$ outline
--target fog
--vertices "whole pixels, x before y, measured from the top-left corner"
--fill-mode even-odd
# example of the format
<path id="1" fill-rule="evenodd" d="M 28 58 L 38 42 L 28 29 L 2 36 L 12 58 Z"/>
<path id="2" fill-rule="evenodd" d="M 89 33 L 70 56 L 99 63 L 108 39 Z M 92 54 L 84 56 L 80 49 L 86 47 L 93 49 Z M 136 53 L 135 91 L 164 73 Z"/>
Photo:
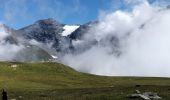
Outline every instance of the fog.
<path id="1" fill-rule="evenodd" d="M 132 9 L 126 10 L 120 10 L 109 12 L 111 11 L 102 11 L 98 17 L 99 23 L 87 32 L 82 41 L 94 40 L 98 41 L 98 44 L 94 46 L 82 53 L 78 54 L 69 54 L 63 57 L 62 62 L 65 64 L 69 65 L 77 70 L 84 72 L 101 75 L 106 75 L 113 76 L 111 75 L 120 76 L 139 76 L 170 77 L 170 27 L 169 29 L 170 23 L 170 10 L 164 6 L 160 5 L 162 6 L 152 4 L 152 5 L 147 2 L 143 0 L 143 2 L 137 3 L 133 5 Z M 116 47 L 106 39 L 104 38 L 112 36 L 118 38 L 118 46 Z M 119 55 L 115 55 L 114 50 L 112 49 L 117 49 L 120 53 Z M 104 41 L 105 45 L 104 45 L 99 41 Z M 128 0 L 129 2 L 132 0 Z"/>
<path id="2" fill-rule="evenodd" d="M 16 53 L 20 51 L 19 50 L 23 49 L 23 46 L 21 45 L 12 44 L 7 42 L 6 41 L 5 39 L 11 34 L 10 31 L 9 31 L 5 28 L 3 24 L 0 24 L 0 61 L 12 61 L 15 56 Z"/>

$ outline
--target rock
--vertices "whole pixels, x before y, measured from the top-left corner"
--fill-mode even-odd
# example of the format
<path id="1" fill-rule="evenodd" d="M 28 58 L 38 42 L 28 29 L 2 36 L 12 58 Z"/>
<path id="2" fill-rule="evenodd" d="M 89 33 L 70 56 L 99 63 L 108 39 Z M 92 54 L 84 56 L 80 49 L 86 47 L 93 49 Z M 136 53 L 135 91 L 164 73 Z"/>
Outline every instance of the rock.
<path id="1" fill-rule="evenodd" d="M 142 93 L 138 90 L 136 90 L 136 93 L 126 96 L 129 98 L 138 98 L 144 100 L 150 100 L 163 99 L 156 94 L 158 93 L 148 92 L 144 92 Z"/>

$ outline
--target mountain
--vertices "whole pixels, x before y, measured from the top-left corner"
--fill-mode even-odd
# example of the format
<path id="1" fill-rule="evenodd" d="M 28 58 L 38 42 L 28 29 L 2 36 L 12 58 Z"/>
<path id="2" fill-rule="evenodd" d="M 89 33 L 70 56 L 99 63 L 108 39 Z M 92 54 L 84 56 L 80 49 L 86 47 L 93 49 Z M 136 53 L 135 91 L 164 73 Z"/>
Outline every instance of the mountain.
<path id="1" fill-rule="evenodd" d="M 39 20 L 34 23 L 33 24 L 17 30 L 11 28 L 5 25 L 1 25 L 0 27 L 1 33 L 6 33 L 5 34 L 1 34 L 0 41 L 4 41 L 2 42 L 10 44 L 14 46 L 21 46 L 21 49 L 17 51 L 15 56 L 12 60 L 21 61 L 47 61 L 49 60 L 58 58 L 59 59 L 63 57 L 64 55 L 69 54 L 79 54 L 84 52 L 95 46 L 99 45 L 105 47 L 112 45 L 112 50 L 113 51 L 109 52 L 117 55 L 121 54 L 121 53 L 118 48 L 119 48 L 119 39 L 114 36 L 111 36 L 105 37 L 100 40 L 94 39 L 96 38 L 91 38 L 89 34 L 92 34 L 91 31 L 100 22 L 96 21 L 92 21 L 81 25 L 74 24 L 76 25 L 71 25 L 63 24 L 51 18 L 47 18 L 49 19 L 45 19 Z"/>
<path id="2" fill-rule="evenodd" d="M 19 31 L 15 30 L 3 24 L 1 25 L 0 26 L 0 45 L 1 49 L 0 58 L 3 60 L 16 61 L 25 62 L 29 62 L 44 61 L 48 61 L 53 59 L 53 58 L 48 52 L 41 48 L 35 45 L 33 45 L 23 39 L 21 35 L 23 34 L 19 32 L 21 31 Z"/>
<path id="3" fill-rule="evenodd" d="M 62 24 L 55 20 L 51 18 L 49 18 L 47 19 L 40 20 L 31 25 L 28 26 L 20 29 L 18 31 L 23 34 L 22 35 L 25 39 L 30 40 L 35 40 L 38 42 L 42 43 L 50 48 L 55 49 L 56 53 L 57 51 L 57 56 L 62 56 L 69 53 L 78 53 L 82 52 L 91 47 L 91 45 L 95 44 L 97 42 L 95 41 L 85 42 L 84 44 L 76 45 L 74 44 L 76 43 L 83 39 L 84 35 L 96 24 L 99 23 L 96 21 L 92 22 L 92 21 L 88 23 L 81 25 L 70 25 Z"/>
<path id="4" fill-rule="evenodd" d="M 22 32 L 24 37 L 27 39 L 34 39 L 39 42 L 45 43 L 45 44 L 49 43 L 53 43 L 53 47 L 59 49 L 55 49 L 58 51 L 63 47 L 63 49 L 69 48 L 68 44 L 71 47 L 72 44 L 71 43 L 72 40 L 81 40 L 86 33 L 96 24 L 99 22 L 97 21 L 92 21 L 82 25 L 70 25 L 62 24 L 51 18 L 49 18 L 47 19 L 40 20 L 31 25 L 28 26 L 20 29 L 18 31 Z M 67 42 L 67 46 L 66 44 Z M 61 46 L 62 44 L 63 46 Z"/>
<path id="5" fill-rule="evenodd" d="M 24 38 L 29 39 L 29 40 L 33 39 L 41 43 L 44 43 L 45 45 L 49 45 L 50 43 L 51 47 L 52 48 L 53 48 L 58 52 L 62 51 L 63 52 L 69 52 L 69 49 L 72 47 L 70 38 L 69 38 L 66 36 L 62 36 L 62 34 L 60 34 L 66 30 L 64 28 L 65 24 L 61 24 L 55 20 L 51 18 L 48 19 L 40 20 L 31 25 L 24 28 L 17 30 L 23 33 Z"/>
<path id="6" fill-rule="evenodd" d="M 28 39 L 34 39 L 40 42 L 47 43 L 55 40 L 56 37 L 60 37 L 60 35 L 56 33 L 62 33 L 60 32 L 64 31 L 62 27 L 65 25 L 61 24 L 53 19 L 49 18 L 51 19 L 40 20 L 31 25 L 30 25 L 19 30 L 19 31 L 23 31 L 24 32 L 23 36 Z"/>
<path id="7" fill-rule="evenodd" d="M 5 25 L 0 25 L 0 30 L 1 30 L 5 31 L 0 33 L 8 33 L 3 35 L 5 36 L 3 37 L 2 38 L 3 34 L 1 34 L 0 41 L 2 41 L 9 44 L 17 46 L 22 46 L 21 50 L 17 51 L 15 56 L 12 60 L 21 61 L 47 61 L 53 59 L 51 58 L 57 59 L 55 58 L 61 59 L 64 55 L 69 54 L 78 54 L 82 53 L 96 45 L 108 46 L 108 44 L 113 44 L 112 46 L 113 52 L 120 54 L 120 53 L 117 48 L 118 48 L 118 40 L 119 39 L 114 36 L 109 36 L 104 38 L 99 41 L 90 37 L 87 37 L 90 32 L 99 22 L 97 21 L 93 21 L 80 25 L 74 24 L 76 25 L 71 25 L 63 24 L 51 18 L 47 18 L 49 19 L 45 19 L 39 20 L 34 23 L 33 24 L 17 30 L 11 28 Z"/>

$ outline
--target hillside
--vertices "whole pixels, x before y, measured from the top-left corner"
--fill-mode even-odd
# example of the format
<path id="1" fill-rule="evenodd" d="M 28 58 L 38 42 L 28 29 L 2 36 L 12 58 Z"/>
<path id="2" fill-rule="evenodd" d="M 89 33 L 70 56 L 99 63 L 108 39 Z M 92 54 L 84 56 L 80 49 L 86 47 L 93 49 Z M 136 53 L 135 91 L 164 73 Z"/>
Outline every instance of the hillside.
<path id="1" fill-rule="evenodd" d="M 168 78 L 153 78 L 131 77 L 115 77 L 97 76 L 84 73 L 78 72 L 71 68 L 61 64 L 48 62 L 46 63 L 27 63 L 5 62 L 0 62 L 0 89 L 5 88 L 8 92 L 9 98 L 13 98 L 21 100 L 63 100 L 99 100 L 103 100 L 103 99 L 107 100 L 111 99 L 118 100 L 125 100 L 127 95 L 133 93 L 134 89 L 138 89 L 142 91 L 151 91 L 156 92 L 165 99 L 162 100 L 169 100 L 170 98 L 170 79 Z M 136 85 L 140 85 L 140 87 L 135 87 Z"/>

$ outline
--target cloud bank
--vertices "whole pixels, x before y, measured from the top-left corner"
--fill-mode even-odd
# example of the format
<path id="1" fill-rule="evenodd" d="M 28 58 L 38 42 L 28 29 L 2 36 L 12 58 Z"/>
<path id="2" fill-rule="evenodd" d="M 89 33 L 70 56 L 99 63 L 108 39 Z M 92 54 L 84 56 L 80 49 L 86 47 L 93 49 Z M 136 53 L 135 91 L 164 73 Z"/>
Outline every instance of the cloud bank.
<path id="1" fill-rule="evenodd" d="M 87 35 L 85 36 L 83 41 L 94 40 L 98 41 L 98 44 L 94 46 L 90 49 L 83 53 L 77 55 L 71 54 L 64 56 L 62 60 L 65 64 L 69 65 L 76 69 L 80 71 L 85 72 L 101 75 L 105 75 L 128 76 L 157 76 L 170 77 L 170 27 L 169 29 L 170 23 L 170 10 L 165 7 L 156 5 L 151 5 L 146 1 L 144 1 L 139 3 L 132 7 L 133 9 L 129 11 L 125 11 L 119 10 L 113 12 L 101 13 L 99 17 L 99 23 L 86 33 Z M 117 47 L 112 42 L 108 42 L 107 37 L 113 37 L 117 39 Z M 120 53 L 115 56 L 115 48 Z M 104 46 L 103 44 L 104 41 Z"/>

